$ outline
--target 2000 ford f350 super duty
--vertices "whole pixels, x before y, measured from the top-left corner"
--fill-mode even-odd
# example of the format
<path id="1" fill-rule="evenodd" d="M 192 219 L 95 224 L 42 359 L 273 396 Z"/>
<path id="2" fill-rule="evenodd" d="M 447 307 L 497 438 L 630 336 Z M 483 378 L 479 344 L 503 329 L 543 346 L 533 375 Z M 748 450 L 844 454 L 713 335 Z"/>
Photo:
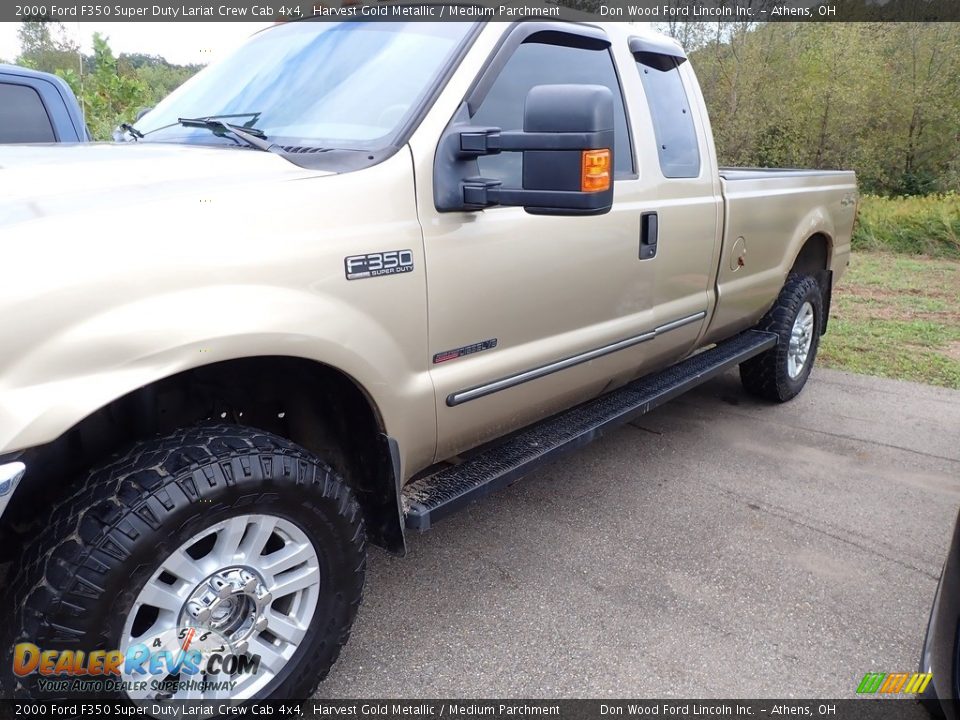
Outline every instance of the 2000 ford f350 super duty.
<path id="1" fill-rule="evenodd" d="M 126 143 L 0 148 L 0 221 L 5 271 L 0 287 L 0 505 L 5 549 L 15 549 L 2 659 L 3 694 L 43 695 L 60 667 L 101 670 L 130 681 L 130 658 L 156 657 L 163 686 L 127 684 L 120 692 L 135 697 L 305 697 L 326 674 L 348 636 L 361 597 L 367 540 L 402 554 L 405 529 L 427 529 L 440 518 L 736 364 L 747 391 L 776 402 L 792 399 L 806 383 L 827 318 L 832 286 L 847 264 L 858 192 L 852 172 L 729 170 L 717 166 L 709 121 L 691 64 L 675 41 L 627 25 L 532 21 L 515 23 L 331 23 L 300 21 L 265 29 L 223 62 L 207 68 L 139 120 Z M 188 632 L 196 663 L 178 666 L 157 648 L 179 649 Z M 236 661 L 215 664 L 221 645 Z"/>

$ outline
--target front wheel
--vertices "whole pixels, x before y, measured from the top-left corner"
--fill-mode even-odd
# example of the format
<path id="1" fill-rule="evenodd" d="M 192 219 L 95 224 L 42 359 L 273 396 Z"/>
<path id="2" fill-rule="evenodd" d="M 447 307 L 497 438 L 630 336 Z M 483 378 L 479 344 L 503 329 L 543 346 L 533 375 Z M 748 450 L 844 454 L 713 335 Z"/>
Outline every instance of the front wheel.
<path id="1" fill-rule="evenodd" d="M 324 462 L 282 438 L 245 427 L 220 425 L 195 428 L 137 445 L 129 453 L 99 469 L 54 510 L 45 531 L 36 539 L 13 583 L 14 619 L 6 642 L 0 676 L 4 696 L 75 695 L 82 687 L 58 685 L 34 667 L 30 649 L 83 652 L 87 659 L 96 651 L 117 696 L 138 700 L 307 698 L 330 668 L 347 638 L 360 601 L 365 567 L 365 537 L 362 516 L 349 488 Z"/>
<path id="2" fill-rule="evenodd" d="M 774 306 L 758 324 L 757 329 L 778 334 L 778 344 L 773 348 L 740 364 L 741 384 L 752 394 L 776 402 L 784 402 L 793 398 L 802 390 L 809 376 L 816 356 L 823 323 L 823 302 L 820 286 L 814 278 L 807 275 L 791 274 L 781 291 Z"/>

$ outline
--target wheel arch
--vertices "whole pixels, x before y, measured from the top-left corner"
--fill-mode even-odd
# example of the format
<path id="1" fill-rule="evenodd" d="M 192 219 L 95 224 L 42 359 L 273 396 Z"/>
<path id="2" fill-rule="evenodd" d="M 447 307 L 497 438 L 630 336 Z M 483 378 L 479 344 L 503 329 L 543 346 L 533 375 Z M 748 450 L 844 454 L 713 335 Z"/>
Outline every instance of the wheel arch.
<path id="1" fill-rule="evenodd" d="M 831 269 L 833 250 L 833 238 L 824 231 L 818 231 L 809 236 L 804 242 L 794 259 L 788 274 L 803 274 L 812 276 L 818 283 L 822 298 L 822 309 L 823 315 L 820 331 L 821 336 L 826 333 L 832 296 L 833 274 Z"/>
<path id="2" fill-rule="evenodd" d="M 833 240 L 826 232 L 818 231 L 807 238 L 795 256 L 790 272 L 797 272 L 809 274 L 813 274 L 818 271 L 830 268 L 833 249 Z"/>
<path id="3" fill-rule="evenodd" d="M 143 385 L 99 407 L 49 443 L 29 448 L 18 455 L 29 468 L 0 520 L 0 538 L 29 532 L 38 502 L 46 503 L 78 480 L 92 467 L 137 441 L 181 427 L 210 420 L 235 423 L 271 432 L 297 443 L 332 465 L 354 492 L 363 509 L 369 540 L 393 553 L 404 554 L 405 546 L 399 502 L 400 464 L 398 443 L 387 434 L 383 417 L 372 394 L 352 376 L 336 367 L 302 357 L 265 355 L 231 359 L 194 367 Z"/>

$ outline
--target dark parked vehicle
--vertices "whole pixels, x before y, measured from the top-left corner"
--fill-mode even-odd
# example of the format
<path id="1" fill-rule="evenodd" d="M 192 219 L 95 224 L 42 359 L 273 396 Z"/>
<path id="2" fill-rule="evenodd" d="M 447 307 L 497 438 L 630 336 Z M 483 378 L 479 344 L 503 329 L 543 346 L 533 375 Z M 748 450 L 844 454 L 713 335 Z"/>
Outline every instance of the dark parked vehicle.
<path id="1" fill-rule="evenodd" d="M 934 601 L 921 657 L 920 671 L 931 673 L 933 678 L 920 699 L 934 717 L 958 718 L 958 700 L 960 693 L 960 645 L 957 641 L 960 628 L 960 515 L 953 536 Z"/>
<path id="2" fill-rule="evenodd" d="M 0 64 L 0 143 L 54 143 L 86 142 L 91 139 L 83 119 L 82 111 L 74 94 L 65 81 L 54 75 L 22 67 Z"/>

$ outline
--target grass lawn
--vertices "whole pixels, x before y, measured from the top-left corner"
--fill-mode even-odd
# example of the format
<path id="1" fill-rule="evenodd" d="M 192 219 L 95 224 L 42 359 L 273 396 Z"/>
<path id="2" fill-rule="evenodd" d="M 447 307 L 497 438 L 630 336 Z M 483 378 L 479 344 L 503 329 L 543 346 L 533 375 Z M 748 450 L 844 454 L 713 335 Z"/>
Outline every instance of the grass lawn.
<path id="1" fill-rule="evenodd" d="M 909 254 L 960 259 L 960 194 L 951 194 L 905 197 L 881 197 L 870 195 L 862 195 L 852 241 L 854 251 L 886 251 Z"/>
<path id="2" fill-rule="evenodd" d="M 823 336 L 817 364 L 847 371 L 926 383 L 960 389 L 960 261 L 878 252 L 854 252 L 850 267 L 835 289 L 827 335 Z"/>

